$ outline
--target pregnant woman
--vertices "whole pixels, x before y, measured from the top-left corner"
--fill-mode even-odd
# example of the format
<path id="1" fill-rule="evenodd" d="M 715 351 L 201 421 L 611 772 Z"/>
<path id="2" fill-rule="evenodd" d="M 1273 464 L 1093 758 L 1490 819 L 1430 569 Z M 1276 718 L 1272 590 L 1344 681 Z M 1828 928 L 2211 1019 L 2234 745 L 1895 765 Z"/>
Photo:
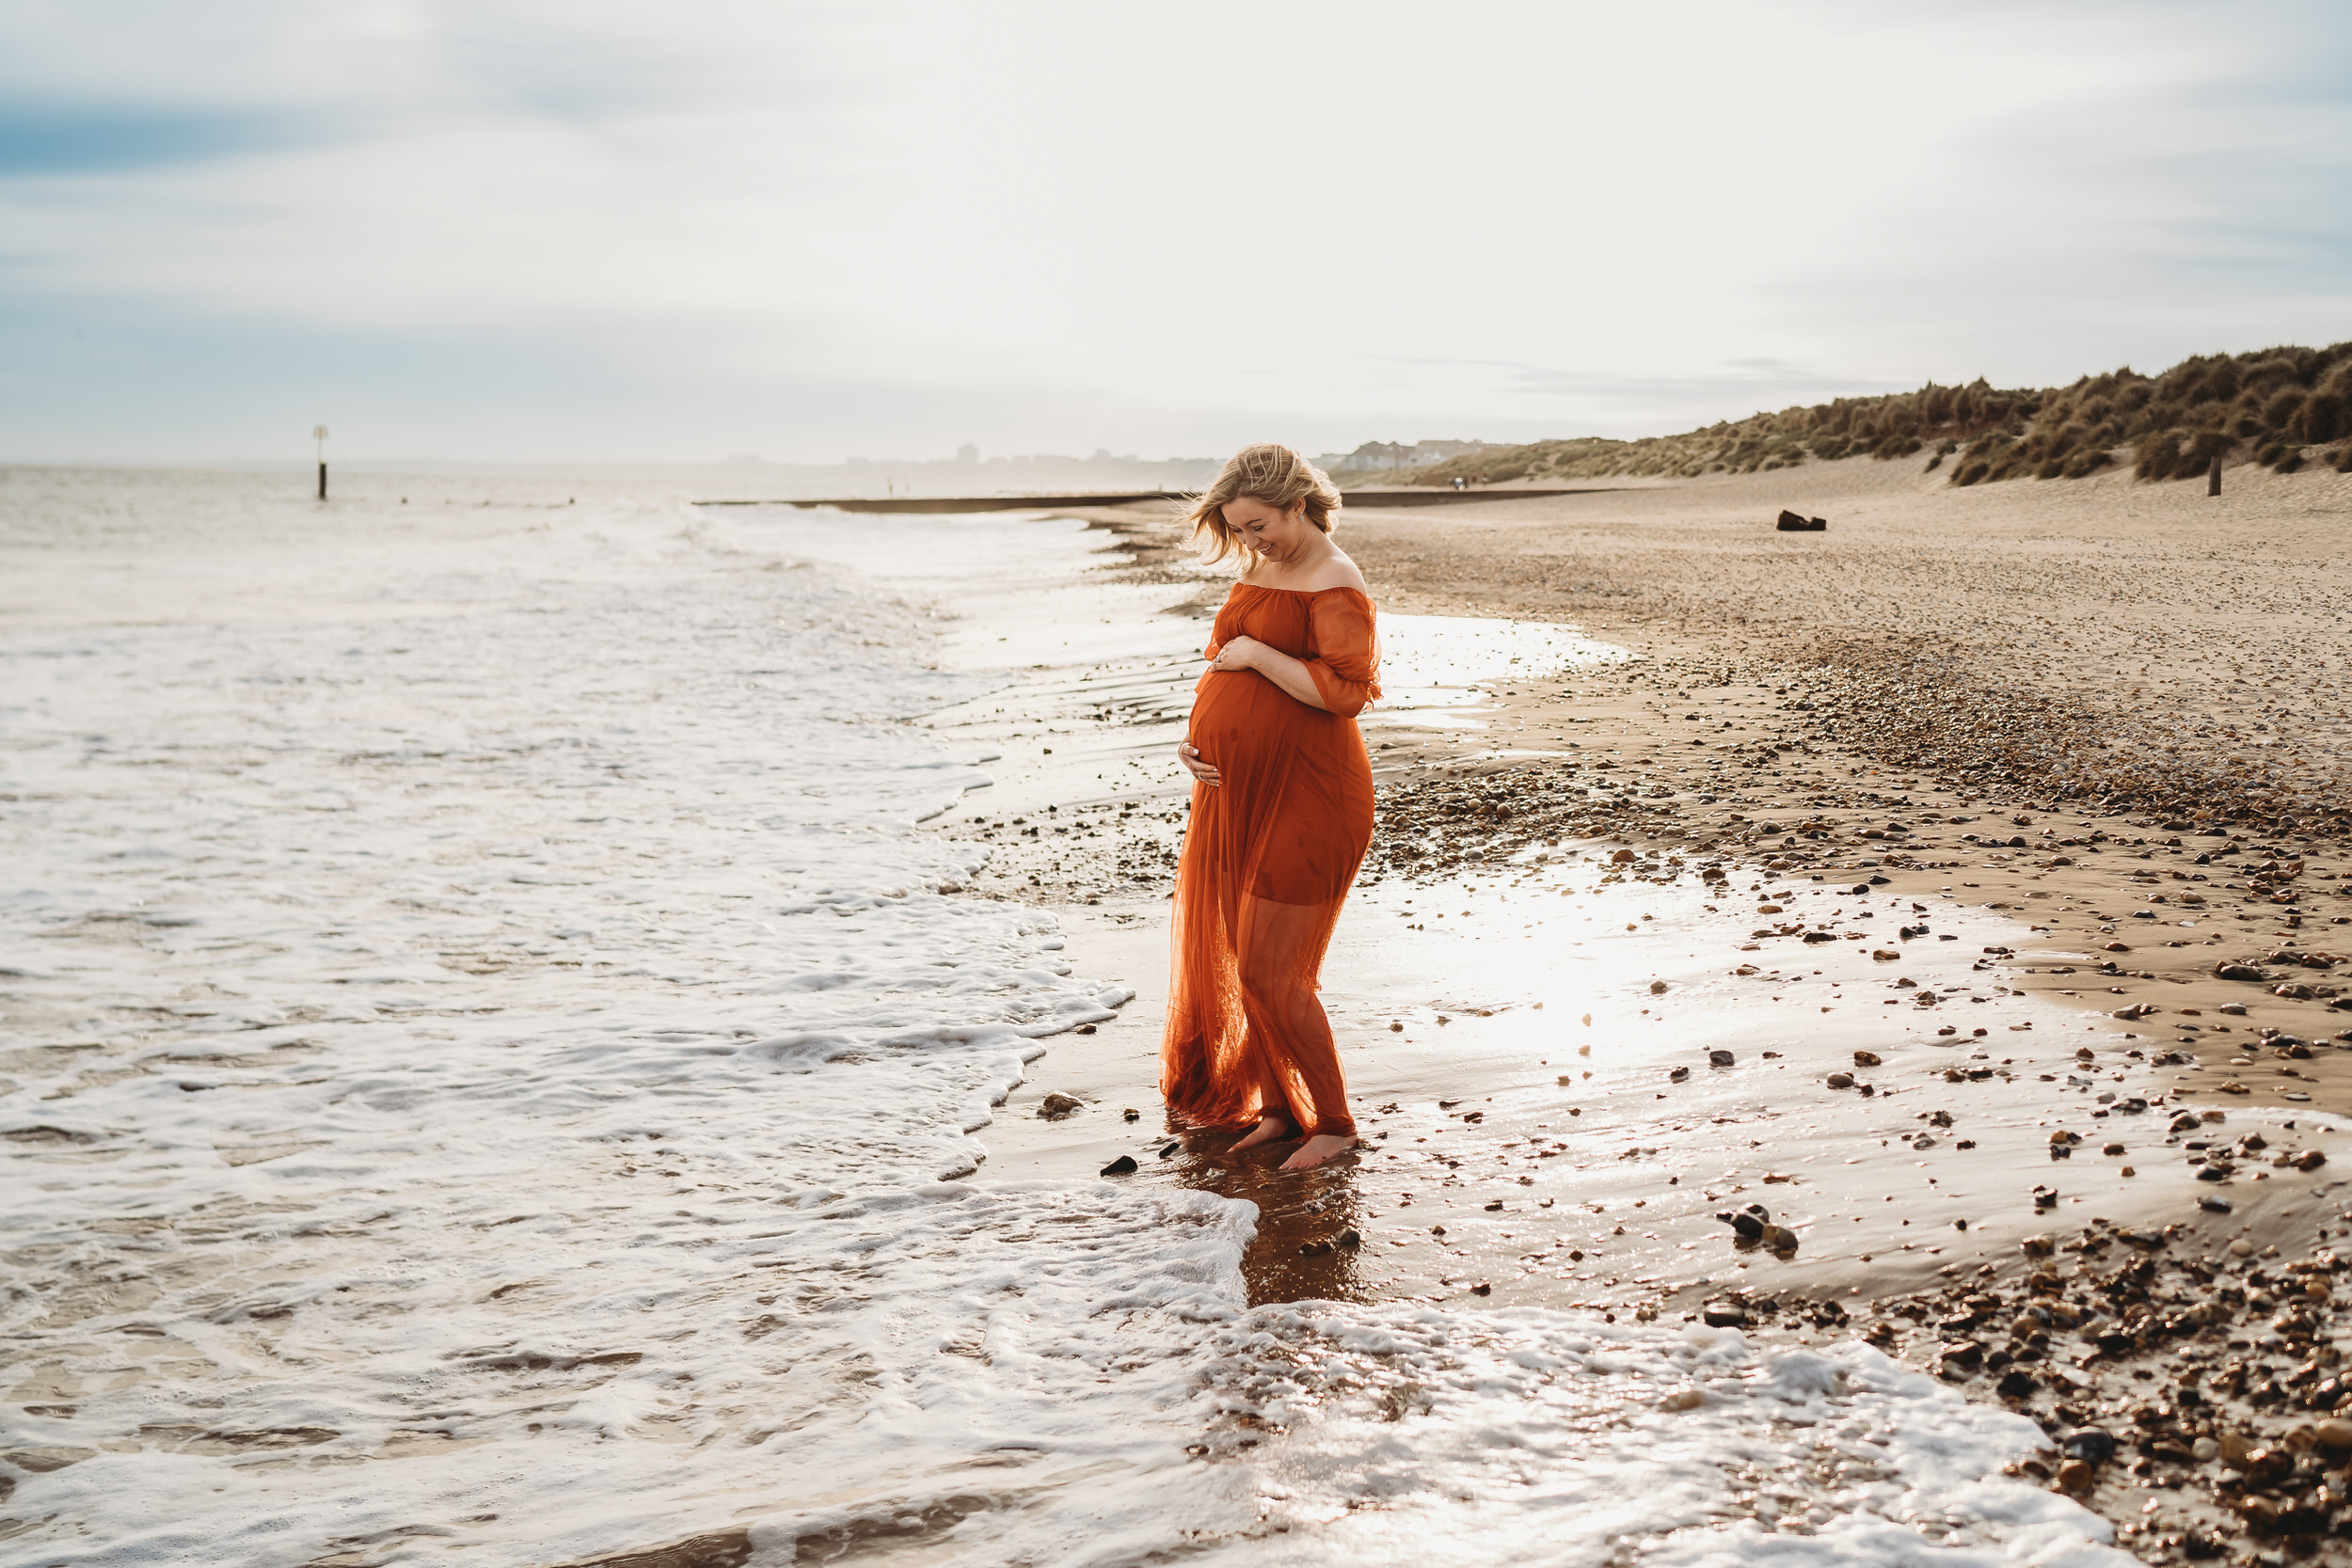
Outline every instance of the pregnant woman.
<path id="1" fill-rule="evenodd" d="M 1249 1128 L 1232 1148 L 1302 1138 L 1281 1169 L 1311 1168 L 1352 1148 L 1357 1140 L 1335 1042 L 1317 994 L 1320 965 L 1341 908 L 1369 843 L 1375 815 L 1371 767 L 1354 715 L 1378 695 L 1375 610 L 1359 570 L 1329 537 L 1341 497 L 1325 476 L 1286 447 L 1261 444 L 1233 456 L 1191 514 L 1196 540 L 1207 535 L 1212 562 L 1238 552 L 1243 571 L 1217 616 L 1179 759 L 1195 781 L 1190 818 L 1173 895 L 1171 998 L 1162 1053 L 1162 1094 L 1174 1116 L 1190 1126 Z"/>

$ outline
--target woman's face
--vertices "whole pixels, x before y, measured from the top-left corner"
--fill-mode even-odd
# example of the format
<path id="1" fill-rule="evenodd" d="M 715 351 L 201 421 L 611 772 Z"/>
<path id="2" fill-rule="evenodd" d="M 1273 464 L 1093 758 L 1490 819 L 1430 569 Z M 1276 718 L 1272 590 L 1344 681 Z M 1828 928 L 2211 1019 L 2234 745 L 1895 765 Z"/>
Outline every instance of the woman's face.
<path id="1" fill-rule="evenodd" d="M 1304 518 L 1304 502 L 1287 513 L 1252 498 L 1244 497 L 1221 506 L 1220 515 L 1228 528 L 1232 530 L 1241 544 L 1261 555 L 1279 560 L 1290 557 L 1314 530 Z"/>

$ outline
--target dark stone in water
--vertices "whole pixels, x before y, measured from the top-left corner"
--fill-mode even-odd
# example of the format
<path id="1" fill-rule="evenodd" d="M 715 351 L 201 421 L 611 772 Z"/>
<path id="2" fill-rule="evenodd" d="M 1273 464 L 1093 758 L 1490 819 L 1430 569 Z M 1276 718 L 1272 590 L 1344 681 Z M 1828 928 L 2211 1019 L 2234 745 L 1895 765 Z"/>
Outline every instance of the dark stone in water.
<path id="1" fill-rule="evenodd" d="M 1130 1174 L 1138 1169 L 1137 1162 L 1131 1156 L 1122 1155 L 1103 1167 L 1099 1174 L 1105 1177 Z"/>

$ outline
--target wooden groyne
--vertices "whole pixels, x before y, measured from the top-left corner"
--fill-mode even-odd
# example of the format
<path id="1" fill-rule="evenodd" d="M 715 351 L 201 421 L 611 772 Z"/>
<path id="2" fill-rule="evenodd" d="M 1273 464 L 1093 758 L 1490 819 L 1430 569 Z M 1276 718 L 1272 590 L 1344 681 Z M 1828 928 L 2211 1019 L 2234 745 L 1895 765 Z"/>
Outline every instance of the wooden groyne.
<path id="1" fill-rule="evenodd" d="M 877 514 L 945 514 L 1111 506 L 1155 500 L 1181 501 L 1192 497 L 1173 490 L 1080 495 L 1001 496 L 949 498 L 850 498 L 799 499 L 719 499 L 695 500 L 697 506 L 790 506 L 803 509 L 831 507 L 847 512 Z M 1449 488 L 1402 488 L 1343 491 L 1344 503 L 1351 506 L 1387 508 L 1434 505 L 1596 493 L 1614 486 L 1453 490 Z"/>

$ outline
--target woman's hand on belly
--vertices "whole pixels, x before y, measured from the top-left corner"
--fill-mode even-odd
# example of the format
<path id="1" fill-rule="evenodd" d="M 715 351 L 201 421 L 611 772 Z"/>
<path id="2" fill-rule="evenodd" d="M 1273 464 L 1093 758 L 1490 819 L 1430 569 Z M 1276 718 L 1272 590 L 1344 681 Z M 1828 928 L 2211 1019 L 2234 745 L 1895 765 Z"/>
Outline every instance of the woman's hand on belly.
<path id="1" fill-rule="evenodd" d="M 1211 671 L 1220 673 L 1248 672 L 1257 668 L 1257 656 L 1265 649 L 1265 645 L 1251 637 L 1241 636 L 1222 644 L 1209 666 Z"/>
<path id="2" fill-rule="evenodd" d="M 1196 781 L 1213 787 L 1221 787 L 1221 779 L 1218 769 L 1203 759 L 1198 748 L 1187 738 L 1176 747 L 1179 762 Z"/>
<path id="3" fill-rule="evenodd" d="M 1254 673 L 1302 705 L 1328 713 L 1329 707 L 1304 661 L 1246 635 L 1221 645 L 1207 673 Z"/>

